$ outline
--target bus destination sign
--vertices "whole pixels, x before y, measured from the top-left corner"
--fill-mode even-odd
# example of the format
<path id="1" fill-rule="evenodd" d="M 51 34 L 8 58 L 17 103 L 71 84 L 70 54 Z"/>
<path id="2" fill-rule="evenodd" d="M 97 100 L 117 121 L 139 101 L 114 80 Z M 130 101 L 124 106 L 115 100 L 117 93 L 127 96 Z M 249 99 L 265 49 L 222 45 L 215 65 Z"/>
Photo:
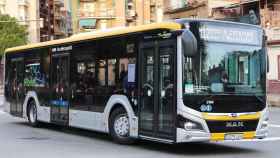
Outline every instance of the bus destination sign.
<path id="1" fill-rule="evenodd" d="M 261 34 L 260 34 L 258 29 L 246 29 L 246 27 L 244 27 L 240 28 L 229 25 L 221 26 L 213 25 L 203 25 L 200 29 L 200 34 L 201 38 L 207 41 L 220 42 L 225 42 L 237 44 L 256 45 L 261 45 L 262 40 Z"/>

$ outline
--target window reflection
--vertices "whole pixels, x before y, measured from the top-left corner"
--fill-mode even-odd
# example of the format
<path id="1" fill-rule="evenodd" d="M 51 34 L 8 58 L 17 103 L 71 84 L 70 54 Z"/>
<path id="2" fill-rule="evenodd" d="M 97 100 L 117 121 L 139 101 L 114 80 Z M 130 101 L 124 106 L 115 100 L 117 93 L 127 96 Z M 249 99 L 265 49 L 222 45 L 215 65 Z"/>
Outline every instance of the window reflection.
<path id="1" fill-rule="evenodd" d="M 265 82 L 264 76 L 265 70 L 264 71 L 265 63 L 265 56 L 260 47 L 240 45 L 236 45 L 220 43 L 208 42 L 210 43 L 205 43 L 205 45 L 197 56 L 193 57 L 186 57 L 184 64 L 184 94 L 199 93 L 220 93 L 224 92 L 229 93 L 263 93 L 264 86 Z"/>

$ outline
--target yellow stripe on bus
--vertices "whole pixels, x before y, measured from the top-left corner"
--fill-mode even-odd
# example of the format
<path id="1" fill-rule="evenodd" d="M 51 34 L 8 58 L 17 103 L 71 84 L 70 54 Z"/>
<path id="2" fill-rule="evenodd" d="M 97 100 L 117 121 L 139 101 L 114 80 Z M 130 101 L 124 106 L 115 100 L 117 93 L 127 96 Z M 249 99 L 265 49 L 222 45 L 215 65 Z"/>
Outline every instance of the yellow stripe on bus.
<path id="1" fill-rule="evenodd" d="M 211 133 L 211 141 L 220 141 L 225 140 L 225 134 L 229 134 L 227 133 Z M 255 131 L 252 131 L 248 132 L 239 132 L 243 134 L 243 139 L 253 139 L 255 136 Z M 232 134 L 236 133 L 240 133 L 238 132 L 233 132 Z"/>
<path id="2" fill-rule="evenodd" d="M 230 121 L 239 120 L 255 120 L 260 118 L 261 114 L 260 112 L 255 112 L 257 113 L 247 114 L 240 114 L 236 116 L 224 115 L 218 115 L 206 113 L 202 113 L 202 115 L 205 120 L 222 121 L 227 121 L 232 120 Z"/>

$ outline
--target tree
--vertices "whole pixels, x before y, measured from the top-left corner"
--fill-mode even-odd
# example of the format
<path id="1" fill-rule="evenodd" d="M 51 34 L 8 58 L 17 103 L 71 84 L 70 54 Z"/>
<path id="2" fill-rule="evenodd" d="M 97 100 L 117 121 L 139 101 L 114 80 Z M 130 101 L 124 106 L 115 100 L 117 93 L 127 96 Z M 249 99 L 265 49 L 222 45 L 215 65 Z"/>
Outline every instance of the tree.
<path id="1" fill-rule="evenodd" d="M 27 29 L 25 26 L 19 25 L 19 24 L 15 18 L 11 17 L 8 15 L 1 15 L 0 13 L 0 60 L 3 55 L 5 50 L 6 49 L 12 47 L 13 47 L 26 44 L 28 41 L 28 34 Z"/>

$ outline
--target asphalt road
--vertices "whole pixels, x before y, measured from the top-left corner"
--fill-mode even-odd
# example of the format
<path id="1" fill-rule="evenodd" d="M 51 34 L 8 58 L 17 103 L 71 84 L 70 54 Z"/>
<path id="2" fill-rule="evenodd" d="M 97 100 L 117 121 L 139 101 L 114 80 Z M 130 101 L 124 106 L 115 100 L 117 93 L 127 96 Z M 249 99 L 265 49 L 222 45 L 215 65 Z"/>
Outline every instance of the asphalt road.
<path id="1" fill-rule="evenodd" d="M 269 138 L 261 141 L 241 142 L 200 143 L 193 143 L 174 145 L 170 145 L 141 141 L 137 144 L 128 146 L 116 144 L 112 142 L 109 136 L 102 134 L 84 130 L 64 128 L 58 126 L 48 125 L 44 125 L 40 128 L 33 128 L 29 126 L 25 120 L 12 117 L 9 115 L 2 112 L 0 107 L 0 158 L 94 158 L 98 157 L 105 158 L 150 158 L 157 158 L 164 157 L 168 158 L 177 157 L 205 157 L 209 158 L 213 157 L 244 158 L 278 158 L 280 153 L 280 108 L 274 108 L 270 109 L 271 113 L 270 122 L 270 133 Z"/>

